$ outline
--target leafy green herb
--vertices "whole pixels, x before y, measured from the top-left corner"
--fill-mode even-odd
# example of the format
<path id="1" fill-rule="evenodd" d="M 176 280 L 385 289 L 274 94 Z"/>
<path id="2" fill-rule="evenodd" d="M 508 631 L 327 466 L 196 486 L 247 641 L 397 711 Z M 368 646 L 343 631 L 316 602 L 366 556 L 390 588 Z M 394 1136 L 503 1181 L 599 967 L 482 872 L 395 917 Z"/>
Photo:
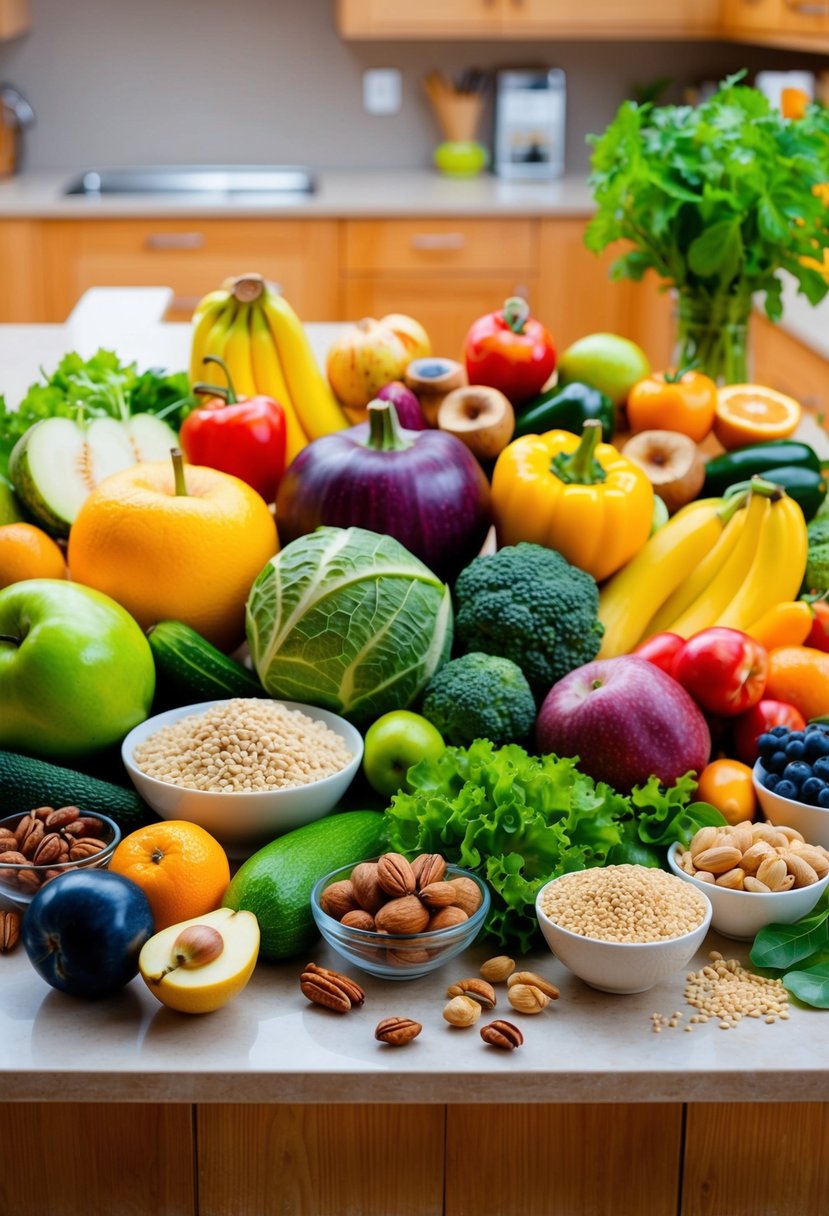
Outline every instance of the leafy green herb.
<path id="1" fill-rule="evenodd" d="M 543 883 L 566 872 L 599 866 L 627 855 L 638 839 L 650 844 L 642 829 L 665 844 L 694 833 L 690 823 L 725 822 L 708 804 L 695 804 L 700 810 L 685 806 L 696 784 L 687 776 L 666 792 L 654 778 L 628 798 L 580 772 L 575 760 L 548 755 L 536 758 L 514 743 L 497 749 L 490 740 L 477 739 L 467 748 L 449 747 L 435 761 L 423 760 L 408 771 L 409 792 L 396 794 L 386 812 L 390 847 L 404 853 L 441 852 L 451 861 L 478 872 L 489 883 L 493 900 L 484 930 L 503 945 L 527 951 L 539 933 L 533 905 Z"/>
<path id="2" fill-rule="evenodd" d="M 43 381 L 32 384 L 16 410 L 0 396 L 0 474 L 6 474 L 9 454 L 15 443 L 34 423 L 50 417 L 111 416 L 120 420 L 138 413 L 151 413 L 163 417 L 175 431 L 197 402 L 190 394 L 186 372 L 170 373 L 160 369 L 150 369 L 139 374 L 135 363 L 123 364 L 114 352 L 100 349 L 86 362 L 75 351 L 65 355 L 51 375 L 42 370 Z"/>
<path id="3" fill-rule="evenodd" d="M 803 1002 L 817 1008 L 829 1008 L 829 962 L 825 961 L 817 965 L 801 971 L 792 971 L 784 976 L 783 981 L 785 988 Z"/>
<path id="4" fill-rule="evenodd" d="M 791 993 L 804 1002 L 818 1008 L 829 1008 L 829 891 L 824 891 L 815 907 L 809 915 L 790 925 L 768 925 L 757 934 L 750 955 L 751 962 L 756 966 L 781 972 L 784 985 Z M 794 964 L 801 964 L 799 969 L 793 971 Z"/>
<path id="5" fill-rule="evenodd" d="M 829 247 L 829 208 L 815 188 L 829 180 L 829 110 L 813 104 L 799 120 L 786 119 L 758 90 L 741 85 L 742 72 L 725 80 L 718 91 L 697 107 L 624 102 L 603 135 L 588 137 L 593 148 L 591 183 L 598 208 L 584 236 L 587 246 L 596 252 L 621 239 L 633 246 L 613 264 L 612 277 L 640 280 L 649 269 L 682 294 L 709 299 L 714 315 L 724 315 L 728 298 L 764 293 L 767 316 L 776 321 L 783 314 L 781 269 L 789 272 L 813 305 L 829 292 L 829 280 L 820 268 L 823 251 Z"/>

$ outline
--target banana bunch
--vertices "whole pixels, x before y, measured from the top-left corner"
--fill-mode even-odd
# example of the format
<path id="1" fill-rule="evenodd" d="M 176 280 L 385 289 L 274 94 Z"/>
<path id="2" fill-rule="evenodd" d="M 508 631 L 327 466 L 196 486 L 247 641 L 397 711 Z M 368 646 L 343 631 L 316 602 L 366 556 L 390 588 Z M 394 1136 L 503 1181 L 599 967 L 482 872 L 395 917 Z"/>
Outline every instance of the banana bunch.
<path id="1" fill-rule="evenodd" d="M 223 359 L 239 397 L 259 394 L 271 397 L 283 407 L 286 425 L 286 459 L 289 463 L 309 441 L 350 425 L 313 355 L 301 321 L 288 302 L 282 296 L 271 290 L 260 275 L 250 274 L 227 280 L 222 288 L 205 296 L 194 311 L 189 375 L 191 386 L 206 379 L 205 357 L 209 355 Z"/>
<path id="2" fill-rule="evenodd" d="M 678 512 L 619 573 L 608 581 L 600 591 L 599 616 L 605 631 L 599 658 L 613 657 L 630 652 L 646 637 L 668 630 L 685 638 L 714 624 L 746 631 L 768 608 L 795 597 L 803 579 L 807 554 L 806 524 L 800 506 L 779 487 L 755 478 L 751 489 L 728 499 L 696 500 Z"/>

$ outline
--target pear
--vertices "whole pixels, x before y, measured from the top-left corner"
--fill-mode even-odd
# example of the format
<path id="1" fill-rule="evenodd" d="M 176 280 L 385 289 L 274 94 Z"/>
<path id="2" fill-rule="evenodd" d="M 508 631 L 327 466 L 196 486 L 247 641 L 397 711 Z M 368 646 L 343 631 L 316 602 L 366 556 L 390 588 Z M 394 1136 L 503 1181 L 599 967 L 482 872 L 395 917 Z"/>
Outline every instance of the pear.
<path id="1" fill-rule="evenodd" d="M 169 926 L 149 939 L 141 950 L 138 962 L 139 971 L 152 994 L 169 1008 L 186 1013 L 206 1013 L 221 1008 L 243 990 L 253 972 L 259 952 L 260 932 L 256 917 L 250 912 L 223 907 L 198 917 Z"/>

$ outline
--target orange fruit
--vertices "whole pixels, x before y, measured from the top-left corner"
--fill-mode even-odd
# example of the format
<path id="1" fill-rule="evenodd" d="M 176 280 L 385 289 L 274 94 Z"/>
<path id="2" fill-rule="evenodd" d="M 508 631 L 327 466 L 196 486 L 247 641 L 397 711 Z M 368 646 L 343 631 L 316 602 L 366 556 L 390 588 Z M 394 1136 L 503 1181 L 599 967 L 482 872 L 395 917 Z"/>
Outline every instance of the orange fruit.
<path id="1" fill-rule="evenodd" d="M 811 719 L 829 714 L 829 654 L 815 648 L 803 646 L 781 646 L 769 652 L 769 668 L 764 697 L 784 702 L 795 707 L 807 722 Z"/>
<path id="2" fill-rule="evenodd" d="M 798 426 L 801 414 L 800 404 L 793 398 L 766 386 L 750 384 L 726 385 L 719 390 L 713 429 L 716 437 L 727 451 L 748 444 L 780 439 L 790 436 Z"/>
<path id="3" fill-rule="evenodd" d="M 0 589 L 20 581 L 39 578 L 62 579 L 67 578 L 67 569 L 62 551 L 53 539 L 38 527 L 24 522 L 18 522 L 0 526 Z"/>
<path id="4" fill-rule="evenodd" d="M 203 828 L 190 822 L 172 820 L 151 824 L 133 832 L 121 840 L 111 857 L 109 869 L 137 883 L 145 893 L 153 914 L 156 932 L 181 921 L 200 916 L 219 907 L 230 881 L 229 860 L 219 842 Z"/>
<path id="5" fill-rule="evenodd" d="M 711 804 L 720 811 L 730 825 L 753 820 L 757 811 L 757 801 L 752 779 L 752 768 L 737 760 L 722 758 L 711 762 L 703 769 L 698 781 L 697 796 L 700 800 Z"/>
<path id="6" fill-rule="evenodd" d="M 253 581 L 279 547 L 274 519 L 260 495 L 240 479 L 215 469 L 199 466 L 184 466 L 185 493 L 177 493 L 172 461 L 140 463 L 105 478 L 84 502 L 70 532 L 68 560 L 73 579 L 108 594 L 122 605 L 145 629 L 163 619 L 181 620 L 227 652 L 244 640 L 245 601 Z"/>
<path id="7" fill-rule="evenodd" d="M 791 119 L 799 119 L 803 117 L 810 102 L 809 94 L 803 89 L 796 87 L 784 87 L 781 91 L 781 111 L 784 118 Z"/>

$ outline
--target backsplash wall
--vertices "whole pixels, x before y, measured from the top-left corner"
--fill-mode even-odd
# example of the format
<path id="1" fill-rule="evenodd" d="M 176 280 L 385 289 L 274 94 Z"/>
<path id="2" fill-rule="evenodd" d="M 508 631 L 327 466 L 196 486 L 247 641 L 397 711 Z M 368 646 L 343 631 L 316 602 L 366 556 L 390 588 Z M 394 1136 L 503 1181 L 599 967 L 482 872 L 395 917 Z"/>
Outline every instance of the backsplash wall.
<path id="1" fill-rule="evenodd" d="M 32 0 L 33 28 L 30 34 L 0 47 L 0 78 L 18 86 L 34 106 L 38 123 L 27 133 L 24 169 L 41 170 L 140 163 L 257 162 L 304 163 L 316 168 L 408 169 L 427 166 L 439 135 L 422 89 L 421 78 L 432 67 L 452 74 L 467 66 L 491 67 L 543 63 L 565 69 L 568 87 L 567 171 L 584 172 L 588 163 L 585 134 L 602 129 L 633 83 L 659 76 L 674 77 L 671 98 L 678 99 L 682 87 L 701 78 L 716 78 L 745 65 L 750 69 L 809 65 L 805 56 L 725 44 L 585 43 L 345 43 L 336 33 L 331 0 Z M 403 72 L 403 106 L 395 117 L 373 117 L 363 112 L 361 75 L 369 67 L 397 67 Z M 491 115 L 481 137 L 491 139 Z"/>

